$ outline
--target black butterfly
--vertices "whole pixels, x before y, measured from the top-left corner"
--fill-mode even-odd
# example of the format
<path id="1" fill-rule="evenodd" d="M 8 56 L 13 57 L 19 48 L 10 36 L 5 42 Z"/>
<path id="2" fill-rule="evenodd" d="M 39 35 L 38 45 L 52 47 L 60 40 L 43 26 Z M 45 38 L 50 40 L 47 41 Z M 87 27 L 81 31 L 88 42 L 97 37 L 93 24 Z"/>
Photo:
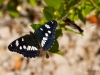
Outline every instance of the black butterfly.
<path id="1" fill-rule="evenodd" d="M 44 50 L 44 51 L 49 49 L 52 45 L 54 43 L 54 39 L 55 37 L 54 36 L 57 25 L 57 21 L 53 20 L 48 22 L 36 29 L 34 33 L 32 32 L 30 32 L 30 34 L 23 36 L 13 41 L 8 47 L 9 50 L 12 51 L 19 53 L 25 56 L 26 57 L 30 57 L 30 58 L 34 57 L 34 58 L 40 54 L 40 50 L 39 52 L 40 49 Z"/>
<path id="2" fill-rule="evenodd" d="M 68 28 L 73 30 L 74 29 L 74 30 L 78 32 L 83 33 L 83 31 L 79 26 L 69 19 L 67 18 L 66 17 L 63 21 L 65 22 L 66 26 L 66 28 Z M 73 28 L 73 29 L 72 29 L 72 28 Z"/>

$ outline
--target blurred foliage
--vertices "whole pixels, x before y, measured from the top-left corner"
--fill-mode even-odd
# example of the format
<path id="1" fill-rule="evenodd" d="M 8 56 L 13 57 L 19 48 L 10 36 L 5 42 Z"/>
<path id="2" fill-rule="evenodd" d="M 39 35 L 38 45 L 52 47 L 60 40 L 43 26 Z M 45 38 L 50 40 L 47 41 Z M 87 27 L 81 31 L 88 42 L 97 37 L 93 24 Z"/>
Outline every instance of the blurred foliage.
<path id="1" fill-rule="evenodd" d="M 56 37 L 56 39 L 60 36 L 62 35 L 62 30 L 64 30 L 68 31 L 68 29 L 66 29 L 64 25 L 62 26 L 61 27 L 63 19 L 66 17 L 67 17 L 72 20 L 78 20 L 80 19 L 84 24 L 86 21 L 86 15 L 87 15 L 93 11 L 95 10 L 94 14 L 99 14 L 100 12 L 100 0 L 44 0 L 44 4 L 45 2 L 46 6 L 42 7 L 42 11 L 44 15 L 45 16 L 41 19 L 40 23 L 42 22 L 42 24 L 53 19 L 57 20 L 59 24 L 59 29 L 57 29 L 55 37 Z M 22 8 L 25 8 L 22 5 L 23 2 L 27 2 L 26 3 L 34 8 L 34 6 L 39 6 L 39 4 L 43 1 L 41 0 L 0 0 L 0 12 L 3 13 L 6 11 L 7 12 L 14 18 L 19 18 L 20 16 L 20 12 L 18 11 Z M 49 51 L 53 53 L 56 53 L 61 55 L 61 54 L 58 49 L 59 47 L 57 42 L 56 40 L 53 46 Z M 42 25 L 40 24 L 33 24 L 31 25 L 33 29 L 35 29 L 39 26 Z M 71 31 L 74 32 L 76 31 Z"/>
<path id="2" fill-rule="evenodd" d="M 31 5 L 33 6 L 37 6 L 37 4 L 36 0 L 28 0 Z"/>

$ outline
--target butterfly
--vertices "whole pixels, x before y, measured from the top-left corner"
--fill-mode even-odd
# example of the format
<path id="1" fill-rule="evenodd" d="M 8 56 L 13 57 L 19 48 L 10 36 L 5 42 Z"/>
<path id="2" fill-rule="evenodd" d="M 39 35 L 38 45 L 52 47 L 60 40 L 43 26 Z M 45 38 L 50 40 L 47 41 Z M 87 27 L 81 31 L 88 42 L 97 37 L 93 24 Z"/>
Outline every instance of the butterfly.
<path id="1" fill-rule="evenodd" d="M 55 33 L 57 25 L 57 21 L 53 20 L 51 21 L 50 21 L 46 23 L 43 25 L 42 25 L 36 29 L 34 33 L 30 31 L 30 34 L 26 35 L 23 36 L 15 40 L 11 43 L 9 44 L 8 49 L 13 52 L 16 52 L 23 55 L 23 56 L 28 58 L 28 57 L 32 58 L 32 57 L 36 58 L 34 57 L 39 56 L 40 52 L 40 48 L 41 49 L 44 51 L 48 50 L 53 44 L 54 42 L 55 36 L 54 38 L 55 34 Z"/>
<path id="2" fill-rule="evenodd" d="M 63 21 L 65 22 L 66 26 L 65 27 L 73 30 L 74 28 L 74 31 L 78 32 L 83 33 L 83 30 L 76 24 L 74 22 L 67 18 L 66 17 Z"/>

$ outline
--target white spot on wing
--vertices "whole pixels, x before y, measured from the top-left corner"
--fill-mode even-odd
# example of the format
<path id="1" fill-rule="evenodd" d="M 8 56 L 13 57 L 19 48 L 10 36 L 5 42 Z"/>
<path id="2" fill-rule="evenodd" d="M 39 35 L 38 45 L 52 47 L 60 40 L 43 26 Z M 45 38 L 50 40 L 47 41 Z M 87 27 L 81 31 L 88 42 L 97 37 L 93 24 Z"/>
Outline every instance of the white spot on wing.
<path id="1" fill-rule="evenodd" d="M 20 46 L 19 49 L 22 50 L 22 46 Z"/>
<path id="2" fill-rule="evenodd" d="M 42 41 L 41 42 L 41 46 L 43 47 L 45 45 L 46 41 L 48 38 L 47 37 L 43 37 Z"/>
<path id="3" fill-rule="evenodd" d="M 48 33 L 45 33 L 45 36 L 48 37 Z"/>
<path id="4" fill-rule="evenodd" d="M 16 40 L 16 46 L 20 45 L 19 44 L 18 40 Z"/>
<path id="5" fill-rule="evenodd" d="M 12 47 L 12 43 L 10 46 Z"/>
<path id="6" fill-rule="evenodd" d="M 35 51 L 33 50 L 38 50 L 36 47 L 32 46 L 31 49 L 31 50 Z"/>
<path id="7" fill-rule="evenodd" d="M 43 37 L 43 40 L 47 40 L 47 37 Z"/>
<path id="8" fill-rule="evenodd" d="M 50 33 L 52 32 L 48 30 L 48 33 Z"/>
<path id="9" fill-rule="evenodd" d="M 40 28 L 41 31 L 44 31 L 42 30 L 44 29 Z"/>
<path id="10" fill-rule="evenodd" d="M 31 48 L 31 50 L 35 50 L 33 45 Z"/>
<path id="11" fill-rule="evenodd" d="M 28 45 L 27 50 L 31 50 L 31 46 L 29 46 Z"/>
<path id="12" fill-rule="evenodd" d="M 22 41 L 24 41 L 24 39 L 22 37 Z"/>
<path id="13" fill-rule="evenodd" d="M 27 46 L 23 45 L 23 48 L 26 49 L 26 47 Z"/>
<path id="14" fill-rule="evenodd" d="M 41 46 L 43 47 L 45 45 L 45 41 L 43 40 L 42 39 Z"/>
<path id="15" fill-rule="evenodd" d="M 49 29 L 51 27 L 49 25 L 45 24 L 45 27 Z"/>
<path id="16" fill-rule="evenodd" d="M 52 23 L 53 25 L 53 21 L 51 21 Z"/>
<path id="17" fill-rule="evenodd" d="M 35 50 L 39 50 L 35 47 L 34 46 Z"/>

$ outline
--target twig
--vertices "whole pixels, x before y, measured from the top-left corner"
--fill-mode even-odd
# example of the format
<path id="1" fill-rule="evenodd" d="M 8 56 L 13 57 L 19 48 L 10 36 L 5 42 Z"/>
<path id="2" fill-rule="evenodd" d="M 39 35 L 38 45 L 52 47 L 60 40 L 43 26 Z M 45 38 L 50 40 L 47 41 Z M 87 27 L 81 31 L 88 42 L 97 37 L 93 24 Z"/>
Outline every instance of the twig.
<path id="1" fill-rule="evenodd" d="M 95 8 L 100 8 L 92 1 L 94 0 L 90 0 L 90 1 Z"/>
<path id="2" fill-rule="evenodd" d="M 80 5 L 83 0 L 81 0 L 77 3 L 79 4 L 77 4 L 73 7 L 69 10 L 73 10 Z M 63 17 L 62 17 L 61 21 L 60 19 L 58 23 L 65 19 L 71 12 L 69 12 Z"/>

